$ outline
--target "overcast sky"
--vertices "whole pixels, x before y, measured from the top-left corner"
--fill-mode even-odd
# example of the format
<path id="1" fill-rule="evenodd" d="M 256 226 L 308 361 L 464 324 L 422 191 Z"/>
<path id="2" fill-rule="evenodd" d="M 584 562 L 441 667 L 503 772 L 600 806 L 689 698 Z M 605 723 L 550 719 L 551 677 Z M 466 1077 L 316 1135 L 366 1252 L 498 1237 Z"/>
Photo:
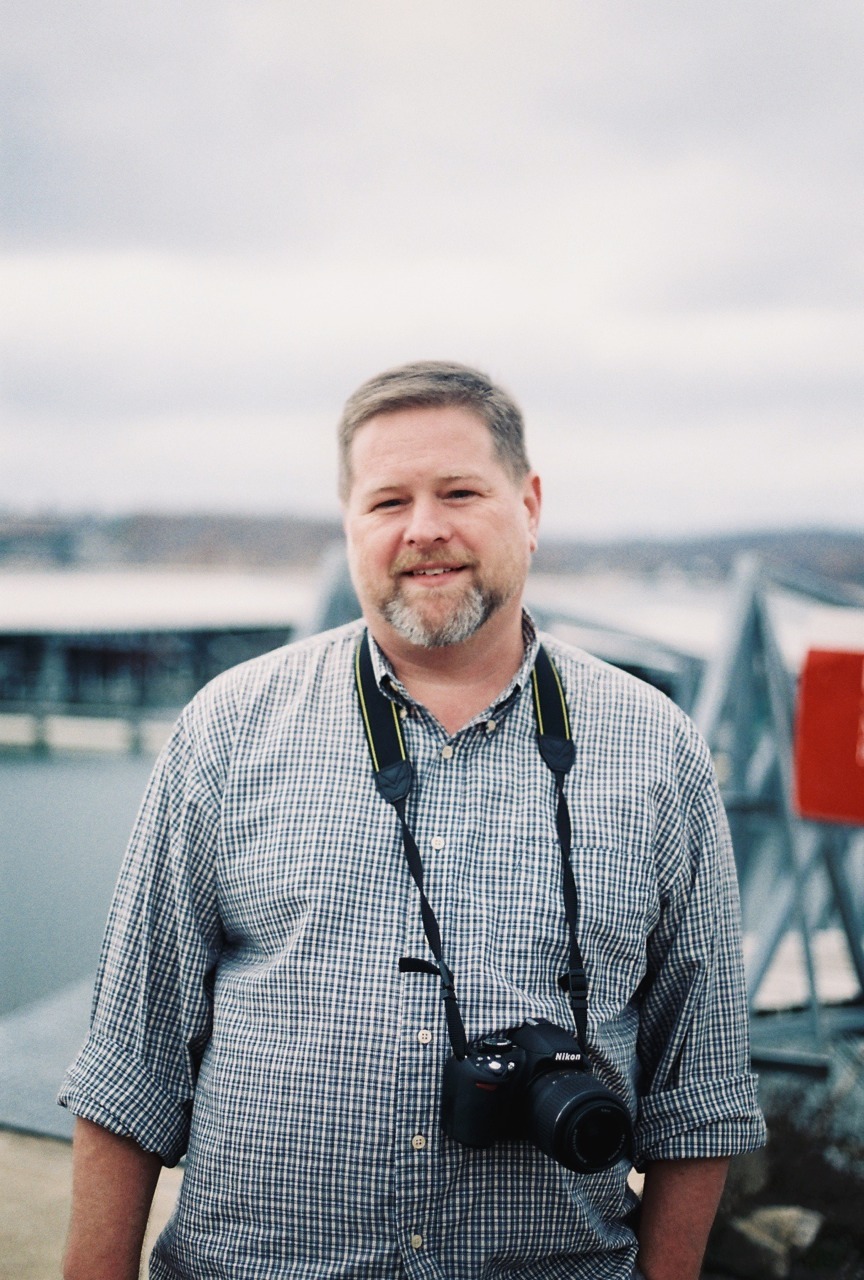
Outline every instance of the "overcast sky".
<path id="1" fill-rule="evenodd" d="M 728 0 L 721 5 L 693 0 L 445 0 L 158 0 L 133 7 L 106 0 L 4 0 L 2 17 L 3 195 L 0 217 L 0 509 L 125 511 L 129 509 L 335 512 L 334 424 L 344 399 L 364 377 L 408 358 L 453 358 L 484 367 L 511 390 L 526 411 L 531 456 L 546 480 L 546 527 L 581 535 L 650 534 L 813 523 L 864 530 L 864 12 L 861 0 Z"/>

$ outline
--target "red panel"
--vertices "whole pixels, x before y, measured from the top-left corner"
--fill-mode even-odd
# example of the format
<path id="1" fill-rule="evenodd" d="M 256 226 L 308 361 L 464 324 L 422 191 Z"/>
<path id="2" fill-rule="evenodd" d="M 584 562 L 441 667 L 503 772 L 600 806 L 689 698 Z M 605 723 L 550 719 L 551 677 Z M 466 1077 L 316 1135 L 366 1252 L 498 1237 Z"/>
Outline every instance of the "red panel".
<path id="1" fill-rule="evenodd" d="M 806 657 L 799 684 L 795 739 L 795 779 L 797 808 L 802 817 L 864 825 L 864 653 L 811 650 Z"/>

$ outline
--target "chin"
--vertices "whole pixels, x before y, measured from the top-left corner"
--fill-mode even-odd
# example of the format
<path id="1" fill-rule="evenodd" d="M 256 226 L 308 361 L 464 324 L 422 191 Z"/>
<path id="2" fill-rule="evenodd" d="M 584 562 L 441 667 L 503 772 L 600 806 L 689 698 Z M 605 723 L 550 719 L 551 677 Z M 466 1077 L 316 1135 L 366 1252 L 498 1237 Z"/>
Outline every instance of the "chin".
<path id="1" fill-rule="evenodd" d="M 402 638 L 419 647 L 430 649 L 449 647 L 463 643 L 475 635 L 500 605 L 499 598 L 482 593 L 477 587 L 472 587 L 462 600 L 446 609 L 423 610 L 414 605 L 408 605 L 400 596 L 392 599 L 384 605 L 381 611 L 382 617 Z"/>

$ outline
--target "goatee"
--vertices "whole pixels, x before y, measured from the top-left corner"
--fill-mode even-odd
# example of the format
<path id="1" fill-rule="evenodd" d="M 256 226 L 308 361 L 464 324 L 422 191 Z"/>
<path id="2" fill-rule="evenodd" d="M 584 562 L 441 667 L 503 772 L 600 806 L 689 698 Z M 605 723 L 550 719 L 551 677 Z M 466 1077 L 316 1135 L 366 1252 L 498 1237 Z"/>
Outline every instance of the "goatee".
<path id="1" fill-rule="evenodd" d="M 495 591 L 485 591 L 473 584 L 447 618 L 438 624 L 428 622 L 420 616 L 418 611 L 406 602 L 401 595 L 395 595 L 383 605 L 381 612 L 386 621 L 408 642 L 423 648 L 436 648 L 460 644 L 472 637 L 504 602 L 503 597 Z"/>

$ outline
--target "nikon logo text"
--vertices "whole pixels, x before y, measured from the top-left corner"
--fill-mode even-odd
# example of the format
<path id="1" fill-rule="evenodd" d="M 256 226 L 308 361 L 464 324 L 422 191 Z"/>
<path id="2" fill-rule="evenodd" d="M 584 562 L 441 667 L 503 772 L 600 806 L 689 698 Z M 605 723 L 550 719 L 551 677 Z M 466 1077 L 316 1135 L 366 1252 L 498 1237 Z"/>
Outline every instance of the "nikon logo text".
<path id="1" fill-rule="evenodd" d="M 580 1054 L 571 1052 L 561 1051 L 555 1053 L 555 1060 L 579 1061 L 580 1057 Z"/>

